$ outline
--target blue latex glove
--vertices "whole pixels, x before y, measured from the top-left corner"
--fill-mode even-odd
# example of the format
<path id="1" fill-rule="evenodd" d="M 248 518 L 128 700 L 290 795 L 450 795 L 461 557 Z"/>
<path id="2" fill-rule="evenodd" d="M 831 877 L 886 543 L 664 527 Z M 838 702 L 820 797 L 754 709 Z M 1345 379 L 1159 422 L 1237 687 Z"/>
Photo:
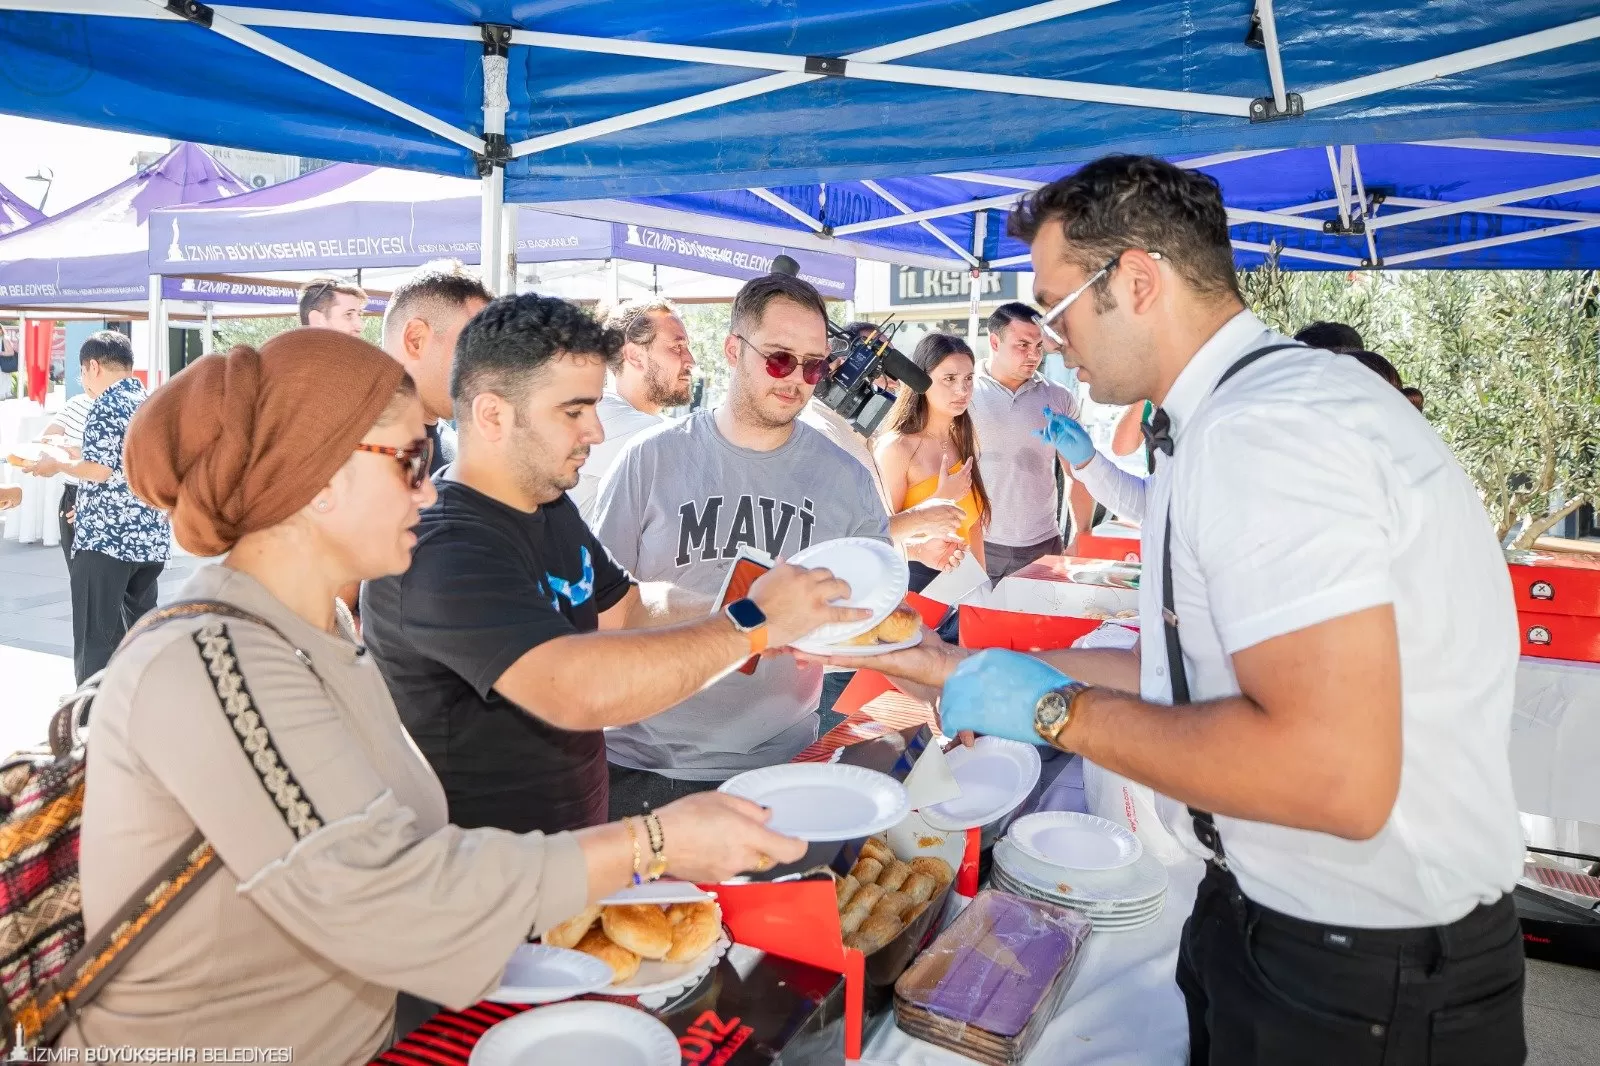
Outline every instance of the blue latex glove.
<path id="1" fill-rule="evenodd" d="M 1073 682 L 1071 678 L 1033 656 L 1002 649 L 988 649 L 964 659 L 946 681 L 940 705 L 941 731 L 950 736 L 964 730 L 1048 747 L 1034 729 L 1035 708 L 1040 698 L 1049 691 Z"/>
<path id="2" fill-rule="evenodd" d="M 1034 431 L 1033 436 L 1054 447 L 1073 467 L 1079 467 L 1089 462 L 1097 452 L 1088 433 L 1082 425 L 1066 415 L 1055 412 L 1048 406 L 1042 410 L 1047 421 L 1045 428 Z"/>

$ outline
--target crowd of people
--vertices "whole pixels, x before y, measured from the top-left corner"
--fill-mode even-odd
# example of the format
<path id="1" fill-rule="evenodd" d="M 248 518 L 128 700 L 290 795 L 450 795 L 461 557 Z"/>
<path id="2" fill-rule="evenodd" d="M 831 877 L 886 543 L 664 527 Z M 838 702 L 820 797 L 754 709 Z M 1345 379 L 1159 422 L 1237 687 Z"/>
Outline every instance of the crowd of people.
<path id="1" fill-rule="evenodd" d="M 70 552 L 79 680 L 101 671 L 81 841 L 85 919 L 94 931 L 197 829 L 225 865 L 73 1022 L 76 1045 L 303 1044 L 322 1062 L 365 1062 L 392 1037 L 397 992 L 460 1008 L 489 991 L 513 947 L 621 887 L 670 873 L 710 881 L 799 859 L 805 846 L 766 829 L 767 811 L 713 790 L 740 771 L 787 762 L 817 739 L 827 662 L 781 652 L 817 626 L 864 617 L 836 604 L 848 588 L 827 571 L 776 563 L 734 604 L 716 603 L 728 567 L 749 548 L 779 561 L 835 537 L 868 537 L 901 547 L 919 589 L 969 556 L 995 581 L 1067 546 L 1100 504 L 1146 526 L 1143 652 L 969 653 L 937 637 L 873 663 L 939 707 L 946 733 L 968 730 L 1075 750 L 1176 800 L 1173 829 L 1212 863 L 1179 957 L 1194 1063 L 1409 1061 L 1432 1038 L 1436 1062 L 1512 1062 L 1521 1042 L 1521 953 L 1508 896 L 1521 856 L 1505 750 L 1515 652 L 1509 586 L 1480 502 L 1446 448 L 1399 395 L 1399 375 L 1346 327 L 1318 324 L 1291 341 L 1268 330 L 1239 300 L 1222 201 L 1212 178 L 1142 157 L 1108 157 L 1032 194 L 1011 220 L 1032 248 L 1039 308 L 1007 303 L 991 316 L 984 359 L 956 336 L 927 335 L 911 356 L 932 382 L 924 393 L 905 386 L 871 442 L 813 396 L 841 358 L 816 289 L 783 273 L 750 280 L 737 295 L 720 355 L 729 368 L 726 398 L 683 417 L 695 355 L 670 302 L 629 303 L 602 315 L 535 293 L 496 297 L 457 265 L 426 267 L 390 297 L 380 349 L 359 339 L 366 293 L 329 280 L 305 288 L 299 330 L 201 359 L 147 397 L 120 334 L 97 334 L 82 351 L 88 405 L 57 423 L 75 459 L 32 467 L 78 479 Z M 1046 350 L 1060 350 L 1095 400 L 1129 407 L 1115 451 L 1137 432 L 1153 458 L 1151 477 L 1130 475 L 1093 447 L 1074 394 L 1038 372 Z M 169 538 L 208 558 L 181 595 L 220 608 L 163 622 L 112 653 L 154 594 Z"/>

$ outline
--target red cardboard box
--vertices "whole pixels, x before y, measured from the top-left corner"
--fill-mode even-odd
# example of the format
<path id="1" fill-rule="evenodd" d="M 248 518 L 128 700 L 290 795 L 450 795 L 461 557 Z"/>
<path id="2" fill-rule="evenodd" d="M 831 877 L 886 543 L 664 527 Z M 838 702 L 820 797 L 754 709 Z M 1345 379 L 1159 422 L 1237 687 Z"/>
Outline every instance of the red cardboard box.
<path id="1" fill-rule="evenodd" d="M 1518 615 L 1522 655 L 1600 664 L 1600 617 L 1588 617 L 1572 615 L 1519 611 Z"/>
<path id="2" fill-rule="evenodd" d="M 1512 578 L 1518 611 L 1549 615 L 1600 617 L 1600 554 L 1520 550 L 1507 553 L 1508 567 Z"/>

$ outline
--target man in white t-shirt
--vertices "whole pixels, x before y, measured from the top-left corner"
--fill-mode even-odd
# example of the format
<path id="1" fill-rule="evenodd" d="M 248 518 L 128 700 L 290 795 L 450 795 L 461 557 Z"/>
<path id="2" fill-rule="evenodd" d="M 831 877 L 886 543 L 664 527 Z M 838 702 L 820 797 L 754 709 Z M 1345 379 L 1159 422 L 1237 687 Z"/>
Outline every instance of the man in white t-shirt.
<path id="1" fill-rule="evenodd" d="M 1145 500 L 1140 649 L 1019 653 L 925 647 L 872 661 L 883 672 L 941 686 L 944 730 L 969 729 L 1069 750 L 1160 792 L 1163 821 L 1209 867 L 1183 935 L 1176 978 L 1188 1006 L 1191 1063 L 1223 1066 L 1407 1063 L 1507 1066 L 1524 1062 L 1522 939 L 1512 897 L 1524 854 L 1507 753 L 1519 646 L 1509 574 L 1478 493 L 1446 447 L 1402 395 L 1352 358 L 1293 344 L 1246 311 L 1238 292 L 1223 197 L 1213 178 L 1148 157 L 1110 156 L 1038 191 L 1012 216 L 1011 233 L 1030 244 L 1043 325 L 1060 335 L 1097 403 L 1155 402 L 1150 440 L 1159 457 Z"/>
<path id="2" fill-rule="evenodd" d="M 586 522 L 592 520 L 600 483 L 632 437 L 667 420 L 663 409 L 685 405 L 690 401 L 694 358 L 686 329 L 673 304 L 663 297 L 623 302 L 604 315 L 604 325 L 623 334 L 624 344 L 609 366 L 607 387 L 596 409 L 606 436 L 603 442 L 593 446 L 582 469 L 578 486 L 569 492 Z"/>

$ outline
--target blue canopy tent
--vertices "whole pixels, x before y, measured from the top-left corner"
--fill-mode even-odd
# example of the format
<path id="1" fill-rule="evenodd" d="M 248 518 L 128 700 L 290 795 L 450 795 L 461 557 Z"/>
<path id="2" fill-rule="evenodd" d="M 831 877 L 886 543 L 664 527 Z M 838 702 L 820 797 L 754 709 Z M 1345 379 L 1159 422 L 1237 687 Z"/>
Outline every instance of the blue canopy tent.
<path id="1" fill-rule="evenodd" d="M 756 0 L 711 0 L 688 7 L 619 0 L 554 0 L 534 8 L 508 0 L 265 0 L 215 8 L 194 0 L 1 0 L 0 111 L 251 148 L 483 177 L 485 251 L 500 248 L 502 202 L 643 196 L 1062 164 L 1114 148 L 1180 155 L 1600 128 L 1600 0 L 1525 0 L 1496 6 L 1461 0 L 1402 5 L 1361 0 L 1333 6 L 1308 0 L 1232 0 L 1199 6 L 1182 0 L 897 0 L 798 0 L 778 7 Z M 488 254 L 490 281 L 497 280 L 502 256 Z"/>

